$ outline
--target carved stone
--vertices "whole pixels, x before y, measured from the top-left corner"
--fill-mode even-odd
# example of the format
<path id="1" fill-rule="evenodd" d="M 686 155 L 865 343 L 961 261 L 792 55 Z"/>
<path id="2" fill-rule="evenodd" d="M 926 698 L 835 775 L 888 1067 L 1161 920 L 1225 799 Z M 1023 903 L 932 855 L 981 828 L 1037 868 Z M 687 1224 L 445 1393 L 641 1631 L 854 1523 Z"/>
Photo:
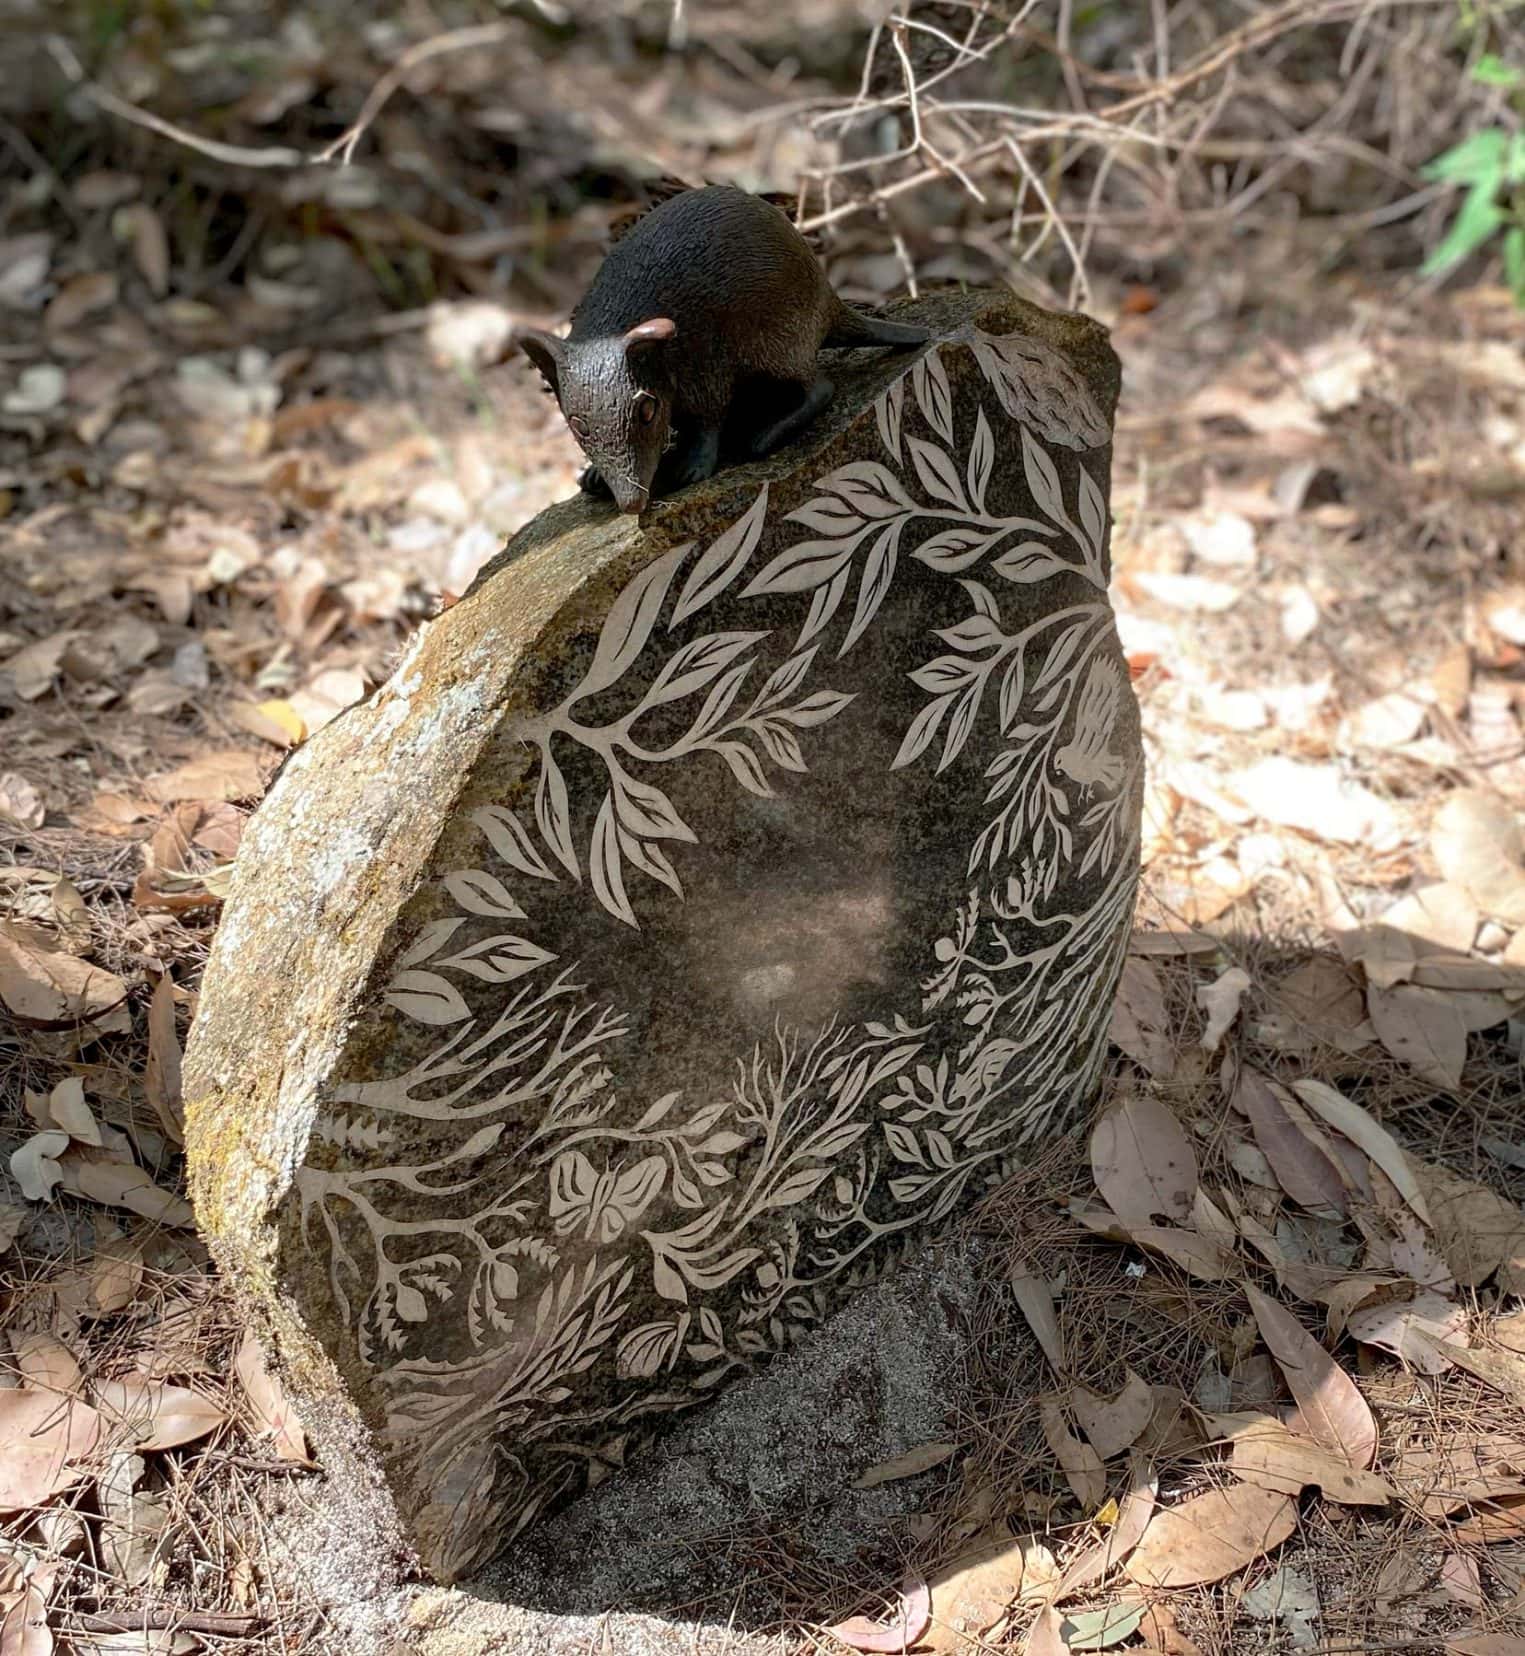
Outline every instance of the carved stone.
<path id="1" fill-rule="evenodd" d="M 1118 366 L 1097 325 L 989 294 L 953 294 L 902 309 L 939 336 L 917 357 L 865 351 L 839 358 L 837 400 L 800 443 L 760 464 L 728 470 L 636 521 L 580 499 L 541 514 L 454 607 L 419 632 L 388 684 L 297 752 L 251 825 L 206 978 L 187 1070 L 189 1152 L 198 1218 L 223 1268 L 272 1333 L 299 1396 L 353 1399 L 429 1569 L 461 1575 L 676 1411 L 798 1338 L 1088 1103 L 1135 899 L 1142 764 L 1136 710 L 1108 604 L 1108 471 Z"/>

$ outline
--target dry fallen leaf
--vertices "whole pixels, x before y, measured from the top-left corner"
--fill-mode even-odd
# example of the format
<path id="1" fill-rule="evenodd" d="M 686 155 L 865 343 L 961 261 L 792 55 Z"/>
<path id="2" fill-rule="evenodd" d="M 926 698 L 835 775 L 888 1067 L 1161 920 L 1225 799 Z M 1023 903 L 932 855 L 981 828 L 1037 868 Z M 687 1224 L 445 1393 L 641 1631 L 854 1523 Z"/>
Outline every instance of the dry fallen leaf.
<path id="1" fill-rule="evenodd" d="M 54 1641 L 48 1622 L 47 1597 L 38 1579 L 34 1577 L 5 1611 L 0 1624 L 0 1656 L 52 1656 Z"/>
<path id="2" fill-rule="evenodd" d="M 1103 1580 L 1128 1557 L 1143 1537 L 1154 1511 L 1159 1479 L 1141 1458 L 1135 1456 L 1130 1490 L 1123 1500 L 1116 1520 L 1104 1537 L 1085 1550 L 1066 1569 L 1053 1596 L 1057 1602 Z"/>
<path id="3" fill-rule="evenodd" d="M 83 1462 L 93 1454 L 103 1426 L 95 1409 L 78 1399 L 39 1390 L 0 1389 L 0 1511 L 12 1511 L 39 1506 L 84 1477 Z"/>
<path id="4" fill-rule="evenodd" d="M 225 1424 L 229 1416 L 209 1397 L 192 1389 L 131 1376 L 126 1380 L 97 1381 L 91 1390 L 103 1423 L 119 1446 L 141 1451 L 170 1449 L 201 1439 Z"/>
<path id="5" fill-rule="evenodd" d="M 255 755 L 245 750 L 233 749 L 210 755 L 150 779 L 145 788 L 151 797 L 163 803 L 211 800 L 233 802 L 258 798 L 264 791 L 263 771 Z"/>
<path id="6" fill-rule="evenodd" d="M 1456 1283 L 1475 1287 L 1491 1277 L 1502 1262 L 1525 1244 L 1525 1212 L 1489 1188 L 1434 1164 L 1416 1163 L 1412 1167 L 1423 1188 L 1432 1218 L 1435 1240 Z"/>
<path id="7" fill-rule="evenodd" d="M 0 1003 L 17 1018 L 42 1025 L 94 1020 L 126 1000 L 127 986 L 114 973 L 48 947 L 46 938 L 29 927 L 0 921 Z"/>
<path id="8" fill-rule="evenodd" d="M 1478 1631 L 1459 1634 L 1449 1638 L 1445 1647 L 1446 1656 L 1525 1656 L 1525 1637 L 1505 1632 Z"/>
<path id="9" fill-rule="evenodd" d="M 1435 1341 L 1438 1351 L 1451 1362 L 1511 1399 L 1518 1408 L 1525 1409 L 1525 1356 L 1506 1350 L 1470 1349 L 1450 1341 Z"/>
<path id="10" fill-rule="evenodd" d="M 1051 1288 L 1048 1282 L 1022 1267 L 1014 1265 L 1009 1272 L 1009 1280 L 1018 1303 L 1044 1354 L 1056 1371 L 1063 1368 L 1062 1341 Z"/>
<path id="11" fill-rule="evenodd" d="M 825 1628 L 826 1632 L 852 1649 L 868 1653 L 897 1653 L 908 1650 L 919 1641 L 929 1625 L 931 1617 L 931 1596 L 927 1583 L 912 1579 L 902 1589 L 901 1603 L 891 1623 L 876 1623 L 865 1617 L 859 1617 Z"/>
<path id="12" fill-rule="evenodd" d="M 1124 1565 L 1125 1575 L 1145 1587 L 1175 1588 L 1216 1582 L 1279 1546 L 1296 1528 L 1297 1506 L 1292 1497 L 1243 1483 L 1198 1496 L 1167 1509 L 1157 1508 L 1141 1542 Z"/>
<path id="13" fill-rule="evenodd" d="M 1147 960 L 1131 956 L 1125 959 L 1111 1016 L 1109 1039 L 1123 1052 L 1155 1077 L 1168 1076 L 1174 1066 L 1174 1050 L 1167 1034 L 1168 1018 L 1163 991 L 1157 972 Z"/>
<path id="14" fill-rule="evenodd" d="M 1009 1533 L 1002 1524 L 986 1532 L 934 1576 L 930 1583 L 932 1625 L 921 1642 L 933 1652 L 962 1656 L 977 1646 L 979 1638 L 1002 1621 L 1022 1590 L 1026 1555 L 1023 1542 Z"/>
<path id="15" fill-rule="evenodd" d="M 1444 993 L 1405 984 L 1389 989 L 1369 989 L 1367 999 L 1369 1013 L 1383 1047 L 1427 1082 L 1450 1092 L 1459 1086 L 1466 1058 L 1467 1032 L 1461 1012 Z"/>
<path id="16" fill-rule="evenodd" d="M 40 828 L 45 821 L 46 811 L 41 795 L 31 783 L 17 773 L 12 771 L 0 773 L 0 820 L 7 820 L 22 828 Z"/>
<path id="17" fill-rule="evenodd" d="M 1077 1500 L 1087 1512 L 1095 1511 L 1105 1496 L 1105 1472 L 1101 1458 L 1091 1446 L 1074 1435 L 1064 1417 L 1058 1397 L 1051 1394 L 1039 1398 L 1040 1419 L 1046 1442 L 1058 1461 Z"/>
<path id="18" fill-rule="evenodd" d="M 280 1382 L 271 1372 L 262 1347 L 252 1330 L 245 1335 L 234 1360 L 234 1372 L 243 1390 L 257 1433 L 269 1435 L 277 1456 L 284 1460 L 307 1461 L 309 1452 L 304 1430 L 296 1416 Z"/>
<path id="19" fill-rule="evenodd" d="M 1391 1352 L 1420 1373 L 1432 1375 L 1444 1372 L 1452 1365 L 1434 1343 L 1457 1340 L 1466 1327 L 1466 1310 L 1437 1293 L 1422 1289 L 1401 1300 L 1386 1300 L 1352 1310 L 1346 1321 L 1347 1330 L 1356 1341 Z"/>
<path id="20" fill-rule="evenodd" d="M 1273 1010 L 1256 1025 L 1257 1039 L 1285 1051 L 1307 1051 L 1320 1042 L 1347 1054 L 1363 1050 L 1376 1036 L 1367 1016 L 1362 988 L 1346 964 L 1327 956 L 1319 956 L 1303 963 L 1275 986 Z"/>
<path id="21" fill-rule="evenodd" d="M 177 1036 L 174 988 L 169 972 L 165 972 L 157 981 L 150 1004 L 148 1020 L 148 1049 L 144 1078 L 146 1096 L 166 1134 L 177 1145 L 183 1145 L 184 1137 L 181 1104 L 181 1052 Z"/>
<path id="22" fill-rule="evenodd" d="M 77 1396 L 82 1391 L 83 1377 L 79 1364 L 66 1344 L 55 1335 L 43 1331 L 27 1335 L 11 1336 L 17 1364 L 24 1388 Z"/>
<path id="23" fill-rule="evenodd" d="M 1293 1082 L 1293 1090 L 1301 1102 L 1366 1154 L 1386 1175 L 1420 1220 L 1428 1225 L 1430 1218 L 1423 1193 L 1407 1159 L 1395 1140 L 1362 1108 L 1325 1083 L 1310 1078 Z"/>
<path id="24" fill-rule="evenodd" d="M 1090 1147 L 1091 1163 L 1098 1190 L 1124 1226 L 1145 1225 L 1157 1214 L 1173 1221 L 1188 1219 L 1197 1182 L 1197 1163 L 1190 1143 L 1173 1114 L 1157 1099 L 1144 1093 L 1126 1095 L 1106 1110 L 1093 1131 Z"/>
<path id="25" fill-rule="evenodd" d="M 58 1159 L 68 1147 L 68 1134 L 59 1130 L 49 1130 L 32 1135 L 10 1156 L 10 1169 L 24 1197 L 29 1201 L 44 1202 L 50 1200 L 63 1175 Z"/>
<path id="26" fill-rule="evenodd" d="M 1023 1648 L 1024 1656 L 1068 1656 L 1069 1648 L 1063 1637 L 1061 1622 L 1057 1612 L 1049 1605 L 1041 1610 L 1037 1619 L 1030 1630 Z"/>
<path id="27" fill-rule="evenodd" d="M 1525 1538 L 1525 1496 L 1496 1495 L 1481 1504 L 1467 1517 L 1457 1522 L 1449 1533 L 1458 1544 L 1472 1546 L 1519 1542 Z"/>
<path id="28" fill-rule="evenodd" d="M 1199 1045 L 1208 1052 L 1216 1051 L 1225 1033 L 1238 1015 L 1243 996 L 1252 984 L 1249 975 L 1241 967 L 1228 968 L 1213 984 L 1198 987 L 1195 1000 L 1207 1015 Z"/>
<path id="29" fill-rule="evenodd" d="M 1073 1200 L 1069 1208 L 1071 1216 L 1088 1229 L 1115 1241 L 1130 1243 L 1163 1256 L 1202 1281 L 1224 1281 L 1235 1269 L 1235 1258 L 1211 1238 L 1184 1228 L 1143 1223 L 1124 1225 L 1110 1209 L 1090 1206 Z"/>
<path id="30" fill-rule="evenodd" d="M 1072 1387 L 1069 1396 L 1070 1406 L 1085 1435 L 1103 1461 L 1120 1454 L 1137 1440 L 1153 1416 L 1155 1399 L 1150 1385 L 1129 1368 L 1125 1385 L 1115 1398 L 1103 1398 L 1080 1384 Z"/>
<path id="31" fill-rule="evenodd" d="M 1237 1425 L 1230 1433 L 1231 1449 L 1229 1464 L 1237 1477 L 1258 1486 L 1294 1496 L 1312 1484 L 1322 1489 L 1327 1498 L 1341 1504 L 1382 1505 L 1397 1496 L 1392 1484 L 1376 1473 L 1354 1467 L 1342 1456 L 1331 1452 L 1312 1440 L 1293 1432 L 1274 1417 L 1263 1416 Z"/>
<path id="32" fill-rule="evenodd" d="M 1254 1137 L 1288 1197 L 1313 1212 L 1339 1215 L 1347 1211 L 1348 1201 L 1345 1184 L 1332 1158 L 1311 1131 L 1306 1131 L 1272 1082 L 1247 1066 L 1240 1071 L 1233 1097 L 1234 1107 L 1248 1118 Z"/>
<path id="33" fill-rule="evenodd" d="M 81 1152 L 71 1152 L 60 1161 L 63 1188 L 73 1194 L 105 1205 L 124 1208 L 148 1219 L 173 1227 L 190 1228 L 194 1222 L 191 1208 L 184 1199 L 156 1186 L 148 1174 L 134 1164 L 116 1160 L 89 1157 Z"/>
<path id="34" fill-rule="evenodd" d="M 1319 840 L 1384 849 L 1397 842 L 1400 835 L 1397 817 L 1390 805 L 1364 787 L 1341 776 L 1334 766 L 1310 764 L 1279 756 L 1267 758 L 1226 780 L 1227 789 L 1263 820 L 1298 830 Z"/>
<path id="35" fill-rule="evenodd" d="M 1511 925 L 1525 924 L 1525 840 L 1514 812 L 1496 795 L 1477 789 L 1464 789 L 1451 794 L 1438 812 L 1431 829 L 1431 845 L 1443 878 L 1465 889 L 1484 913 Z"/>
<path id="36" fill-rule="evenodd" d="M 870 1468 L 855 1481 L 853 1487 L 861 1490 L 918 1475 L 945 1463 L 958 1451 L 955 1443 L 935 1442 L 919 1446 L 900 1456 Z"/>
<path id="37" fill-rule="evenodd" d="M 1370 1409 L 1354 1383 L 1287 1309 L 1248 1284 L 1245 1291 L 1265 1344 L 1277 1362 L 1300 1409 L 1310 1436 L 1321 1446 L 1342 1457 L 1355 1468 L 1370 1467 L 1375 1454 L 1378 1432 Z"/>

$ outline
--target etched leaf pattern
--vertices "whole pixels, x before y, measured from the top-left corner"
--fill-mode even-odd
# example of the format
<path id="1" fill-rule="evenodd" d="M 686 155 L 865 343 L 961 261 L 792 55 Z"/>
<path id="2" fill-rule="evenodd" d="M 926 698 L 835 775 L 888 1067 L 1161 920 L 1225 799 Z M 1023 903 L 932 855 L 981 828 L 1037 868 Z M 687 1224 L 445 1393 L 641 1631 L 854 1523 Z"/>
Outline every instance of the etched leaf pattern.
<path id="1" fill-rule="evenodd" d="M 733 1367 L 782 1348 L 830 1308 L 829 1288 L 900 1233 L 928 1224 L 989 1178 L 1081 1092 L 1102 1058 L 1100 1002 L 1119 964 L 1134 892 L 1138 773 L 1113 747 L 1125 685 L 1105 596 L 1106 498 L 1080 459 L 1073 502 L 1046 445 L 1095 430 L 1096 411 L 1064 396 L 1054 364 L 976 335 L 975 356 L 1002 408 L 1025 397 L 1020 462 L 1037 516 L 1002 516 L 994 506 L 995 434 L 983 405 L 960 441 L 946 369 L 934 349 L 880 397 L 873 416 L 885 456 L 836 467 L 788 517 L 802 535 L 756 568 L 769 491 L 707 546 L 678 546 L 637 573 L 608 610 L 585 675 L 559 707 L 515 730 L 533 755 L 533 806 L 475 808 L 479 854 L 437 882 L 440 904 L 398 958 L 384 997 L 393 1013 L 437 1034 L 400 1076 L 338 1087 L 317 1133 L 373 1157 L 370 1169 L 305 1166 L 297 1175 L 306 1231 L 325 1247 L 333 1296 L 390 1398 L 388 1434 L 429 1469 L 467 1554 L 495 1501 L 527 1518 L 540 1494 L 531 1486 L 507 1497 L 483 1444 L 507 1421 L 554 1421 L 575 1375 L 600 1362 L 614 1380 L 701 1393 Z M 591 997 L 577 969 L 537 941 L 537 912 L 586 874 L 587 898 L 617 926 L 638 927 L 643 906 L 684 901 L 683 856 L 698 841 L 663 784 L 663 768 L 712 755 L 709 784 L 768 798 L 809 767 L 814 731 L 851 713 L 855 697 L 827 676 L 871 631 L 910 562 L 963 598 L 908 679 L 923 696 L 887 769 L 965 765 L 978 730 L 986 817 L 968 855 L 969 887 L 930 953 L 916 1007 L 808 1036 L 786 1027 L 738 1061 L 728 1093 L 621 1099 L 613 1060 L 638 1037 L 622 1012 Z M 1009 629 L 1001 595 L 1051 578 L 1068 581 L 1055 608 Z M 473 1356 L 440 1364 L 423 1355 L 432 1320 L 461 1317 Z M 799 603 L 799 634 L 749 624 L 758 599 Z M 1074 913 L 1049 911 L 1059 883 L 1092 873 L 1092 893 Z M 389 1218 L 392 1191 L 437 1207 L 439 1220 Z M 509 1108 L 538 1124 L 526 1140 L 499 1143 Z M 622 691 L 631 667 L 661 650 L 643 691 Z M 648 1284 L 646 1321 L 627 1315 L 637 1281 Z M 508 1341 L 531 1355 L 498 1373 Z M 589 799 L 584 793 L 589 760 L 606 781 Z M 399 1145 L 451 1144 L 430 1159 Z M 651 1321 L 650 1290 L 672 1311 Z M 705 1303 L 733 1282 L 741 1297 Z"/>

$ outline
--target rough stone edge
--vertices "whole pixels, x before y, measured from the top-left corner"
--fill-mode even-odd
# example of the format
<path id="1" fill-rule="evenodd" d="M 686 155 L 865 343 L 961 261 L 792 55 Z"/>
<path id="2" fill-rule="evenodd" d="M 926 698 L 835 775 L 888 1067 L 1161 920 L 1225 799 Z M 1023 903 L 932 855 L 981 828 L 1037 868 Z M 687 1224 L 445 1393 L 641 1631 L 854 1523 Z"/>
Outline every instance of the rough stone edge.
<path id="1" fill-rule="evenodd" d="M 833 446 L 887 385 L 911 370 L 917 354 L 843 353 L 839 384 L 855 383 L 798 444 L 761 462 L 729 469 L 693 495 L 659 503 L 637 521 L 579 497 L 554 505 L 519 532 L 482 570 L 458 605 L 418 630 L 387 682 L 294 754 L 249 825 L 238 866 L 247 871 L 258 858 L 266 886 L 288 881 L 306 897 L 260 920 L 259 897 L 236 870 L 223 923 L 214 941 L 184 1067 L 187 1147 L 199 1228 L 241 1307 L 267 1334 L 331 1479 L 361 1491 L 372 1529 L 349 1553 L 398 1559 L 398 1588 L 417 1566 L 364 1421 L 339 1373 L 274 1280 L 276 1225 L 261 1255 L 246 1246 L 287 1192 L 307 1145 L 316 1101 L 312 1076 L 324 1073 L 351 1027 L 391 920 L 314 935 L 301 920 L 343 902 L 352 913 L 393 916 L 412 891 L 396 851 L 421 834 L 433 845 L 468 780 L 477 754 L 509 713 L 539 682 L 532 664 L 584 629 L 578 620 L 681 539 L 716 532 L 736 517 L 764 481 L 796 471 Z M 925 321 L 943 336 L 937 343 L 963 343 L 972 328 L 1037 337 L 1083 373 L 1110 430 L 1121 388 L 1121 366 L 1104 327 L 1083 313 L 1047 311 L 1012 294 L 950 290 L 887 307 L 885 313 Z M 248 1072 L 233 1053 L 209 1051 L 204 1029 L 218 1003 L 219 978 L 262 925 L 275 937 L 278 962 L 240 1009 L 239 1024 L 281 1029 L 288 1060 L 277 1077 Z M 296 798 L 299 779 L 320 765 L 348 768 L 362 783 L 420 754 L 426 743 L 450 759 L 409 772 L 410 812 L 387 815 L 370 799 L 372 836 L 356 833 L 318 859 L 309 851 L 326 817 L 351 822 L 365 790 L 330 792 L 325 813 Z M 522 623 L 513 636 L 469 621 L 481 591 L 512 563 Z M 445 717 L 409 730 L 410 694 L 427 672 L 445 703 Z M 358 960 L 349 993 L 319 1020 L 320 985 Z M 588 556 L 558 569 L 557 554 L 566 538 L 593 536 Z M 196 1165 L 246 1168 L 241 1181 L 201 1178 Z M 291 1099 L 302 1130 L 275 1133 Z M 464 764 L 461 747 L 439 739 L 452 733 L 473 744 Z"/>

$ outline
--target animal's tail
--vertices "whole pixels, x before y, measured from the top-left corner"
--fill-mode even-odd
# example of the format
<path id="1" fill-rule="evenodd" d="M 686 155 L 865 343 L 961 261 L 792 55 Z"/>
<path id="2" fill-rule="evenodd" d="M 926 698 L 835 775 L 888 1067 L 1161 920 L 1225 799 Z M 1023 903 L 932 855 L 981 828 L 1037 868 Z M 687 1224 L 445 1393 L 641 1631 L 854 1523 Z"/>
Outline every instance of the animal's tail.
<path id="1" fill-rule="evenodd" d="M 929 331 L 923 328 L 866 316 L 845 304 L 839 302 L 837 315 L 823 343 L 829 347 L 880 345 L 904 347 L 926 343 L 930 336 Z"/>

